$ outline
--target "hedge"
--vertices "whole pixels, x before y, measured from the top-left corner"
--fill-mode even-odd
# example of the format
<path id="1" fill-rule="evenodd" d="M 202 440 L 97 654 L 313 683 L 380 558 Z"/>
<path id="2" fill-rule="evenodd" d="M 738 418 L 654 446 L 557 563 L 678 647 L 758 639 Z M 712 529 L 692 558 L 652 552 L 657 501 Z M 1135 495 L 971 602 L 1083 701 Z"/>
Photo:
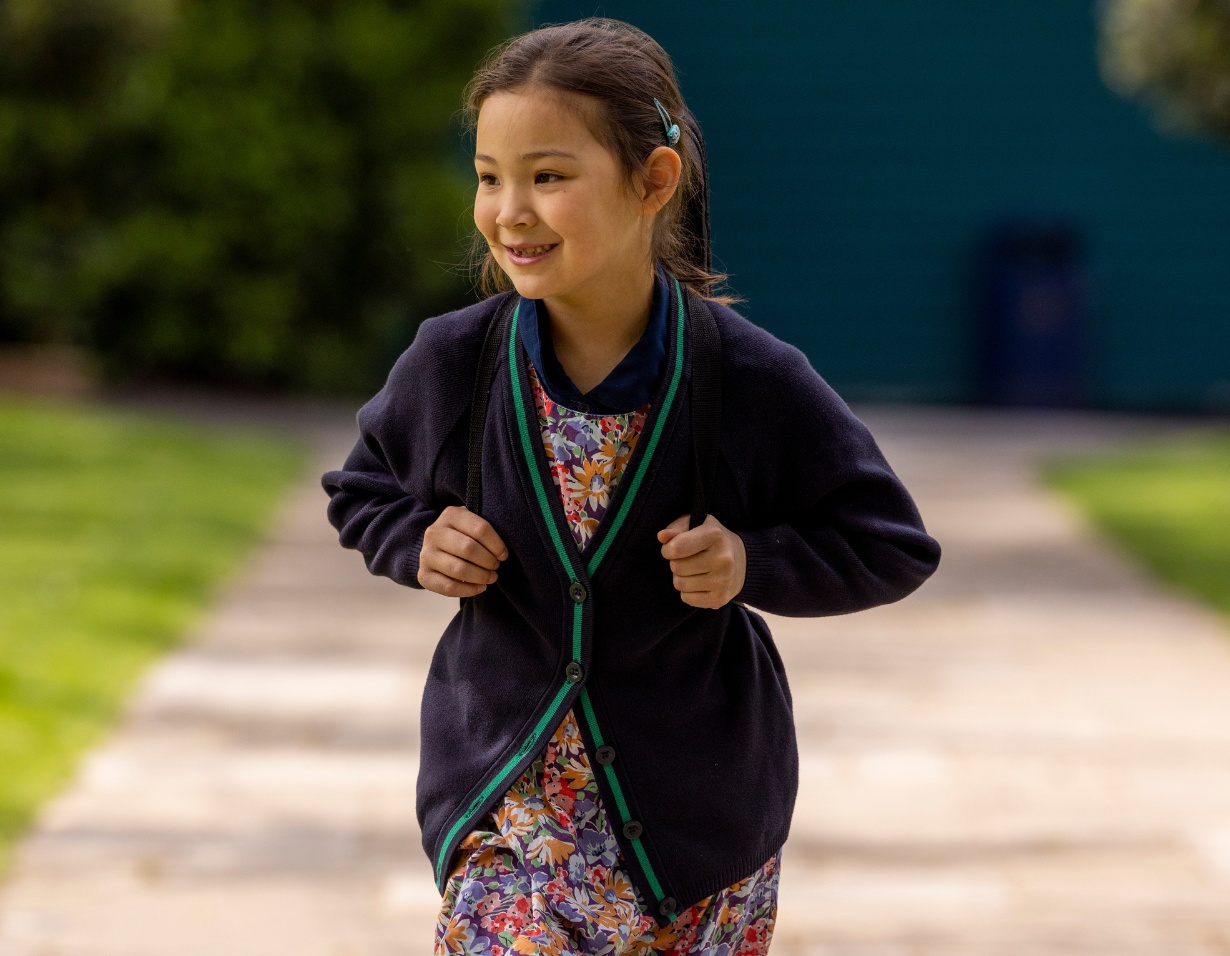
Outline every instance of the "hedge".
<path id="1" fill-rule="evenodd" d="M 507 0 L 45 0 L 0 6 L 0 341 L 80 344 L 95 350 L 112 378 L 165 377 L 328 391 L 352 391 L 376 384 L 423 317 L 455 306 L 473 293 L 464 265 L 473 186 L 458 122 L 461 90 L 483 52 L 512 30 L 519 14 Z"/>

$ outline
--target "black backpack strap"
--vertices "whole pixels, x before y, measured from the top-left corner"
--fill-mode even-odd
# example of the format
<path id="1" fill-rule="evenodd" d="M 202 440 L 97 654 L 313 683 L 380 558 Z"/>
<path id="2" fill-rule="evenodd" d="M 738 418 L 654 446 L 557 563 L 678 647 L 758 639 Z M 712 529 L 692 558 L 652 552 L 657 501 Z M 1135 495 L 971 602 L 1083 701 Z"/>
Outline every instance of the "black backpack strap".
<path id="1" fill-rule="evenodd" d="M 687 296 L 689 322 L 692 344 L 692 366 L 690 388 L 695 480 L 689 528 L 702 524 L 709 512 L 710 501 L 705 489 L 713 490 L 721 425 L 722 383 L 720 334 L 710 309 L 700 297 L 689 292 Z"/>
<path id="2" fill-rule="evenodd" d="M 482 495 L 482 480 L 481 473 L 484 430 L 496 363 L 517 295 L 511 292 L 497 309 L 486 330 L 475 378 L 470 417 L 467 473 L 466 508 L 476 514 L 481 513 Z"/>

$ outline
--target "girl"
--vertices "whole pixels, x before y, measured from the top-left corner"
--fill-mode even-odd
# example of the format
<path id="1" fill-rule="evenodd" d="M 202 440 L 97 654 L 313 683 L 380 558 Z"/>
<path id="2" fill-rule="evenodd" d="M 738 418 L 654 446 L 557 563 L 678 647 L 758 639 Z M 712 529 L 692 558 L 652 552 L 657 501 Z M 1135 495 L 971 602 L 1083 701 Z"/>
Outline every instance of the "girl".
<path id="1" fill-rule="evenodd" d="M 478 180 L 475 210 L 486 300 L 425 322 L 382 389 L 358 414 L 361 439 L 341 469 L 323 477 L 341 544 L 362 551 L 371 572 L 463 600 L 434 653 L 422 704 L 418 818 L 443 902 L 436 953 L 759 954 L 767 951 L 776 912 L 778 868 L 797 789 L 797 757 L 789 693 L 782 664 L 759 609 L 789 616 L 845 613 L 902 598 L 934 571 L 940 551 L 869 433 L 798 352 L 750 323 L 712 293 L 723 277 L 710 270 L 706 171 L 702 133 L 683 103 L 668 56 L 651 38 L 623 22 L 595 19 L 530 31 L 495 50 L 467 88 Z"/>

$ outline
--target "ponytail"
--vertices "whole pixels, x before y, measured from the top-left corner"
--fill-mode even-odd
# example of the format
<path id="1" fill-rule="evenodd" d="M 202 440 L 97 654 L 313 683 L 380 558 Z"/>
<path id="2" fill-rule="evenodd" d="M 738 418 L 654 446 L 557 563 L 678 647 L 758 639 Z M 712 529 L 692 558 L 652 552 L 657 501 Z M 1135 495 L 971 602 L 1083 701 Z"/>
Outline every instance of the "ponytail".
<path id="1" fill-rule="evenodd" d="M 691 111 L 685 109 L 683 117 L 687 137 L 685 147 L 691 155 L 698 174 L 695 187 L 686 199 L 682 218 L 687 237 L 684 253 L 688 261 L 704 272 L 711 273 L 712 268 L 708 172 L 705 145 L 700 125 Z"/>

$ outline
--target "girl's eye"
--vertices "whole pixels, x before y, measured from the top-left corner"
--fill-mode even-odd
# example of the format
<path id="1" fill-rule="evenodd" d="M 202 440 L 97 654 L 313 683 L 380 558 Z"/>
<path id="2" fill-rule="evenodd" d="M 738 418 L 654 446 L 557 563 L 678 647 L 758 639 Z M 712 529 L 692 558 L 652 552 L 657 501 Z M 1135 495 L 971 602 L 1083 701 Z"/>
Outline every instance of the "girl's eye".
<path id="1" fill-rule="evenodd" d="M 544 172 L 540 172 L 535 175 L 535 181 L 538 183 L 547 183 L 564 178 L 559 174 Z M 498 178 L 491 174 L 480 174 L 478 178 L 480 185 L 493 186 L 498 186 Z"/>

